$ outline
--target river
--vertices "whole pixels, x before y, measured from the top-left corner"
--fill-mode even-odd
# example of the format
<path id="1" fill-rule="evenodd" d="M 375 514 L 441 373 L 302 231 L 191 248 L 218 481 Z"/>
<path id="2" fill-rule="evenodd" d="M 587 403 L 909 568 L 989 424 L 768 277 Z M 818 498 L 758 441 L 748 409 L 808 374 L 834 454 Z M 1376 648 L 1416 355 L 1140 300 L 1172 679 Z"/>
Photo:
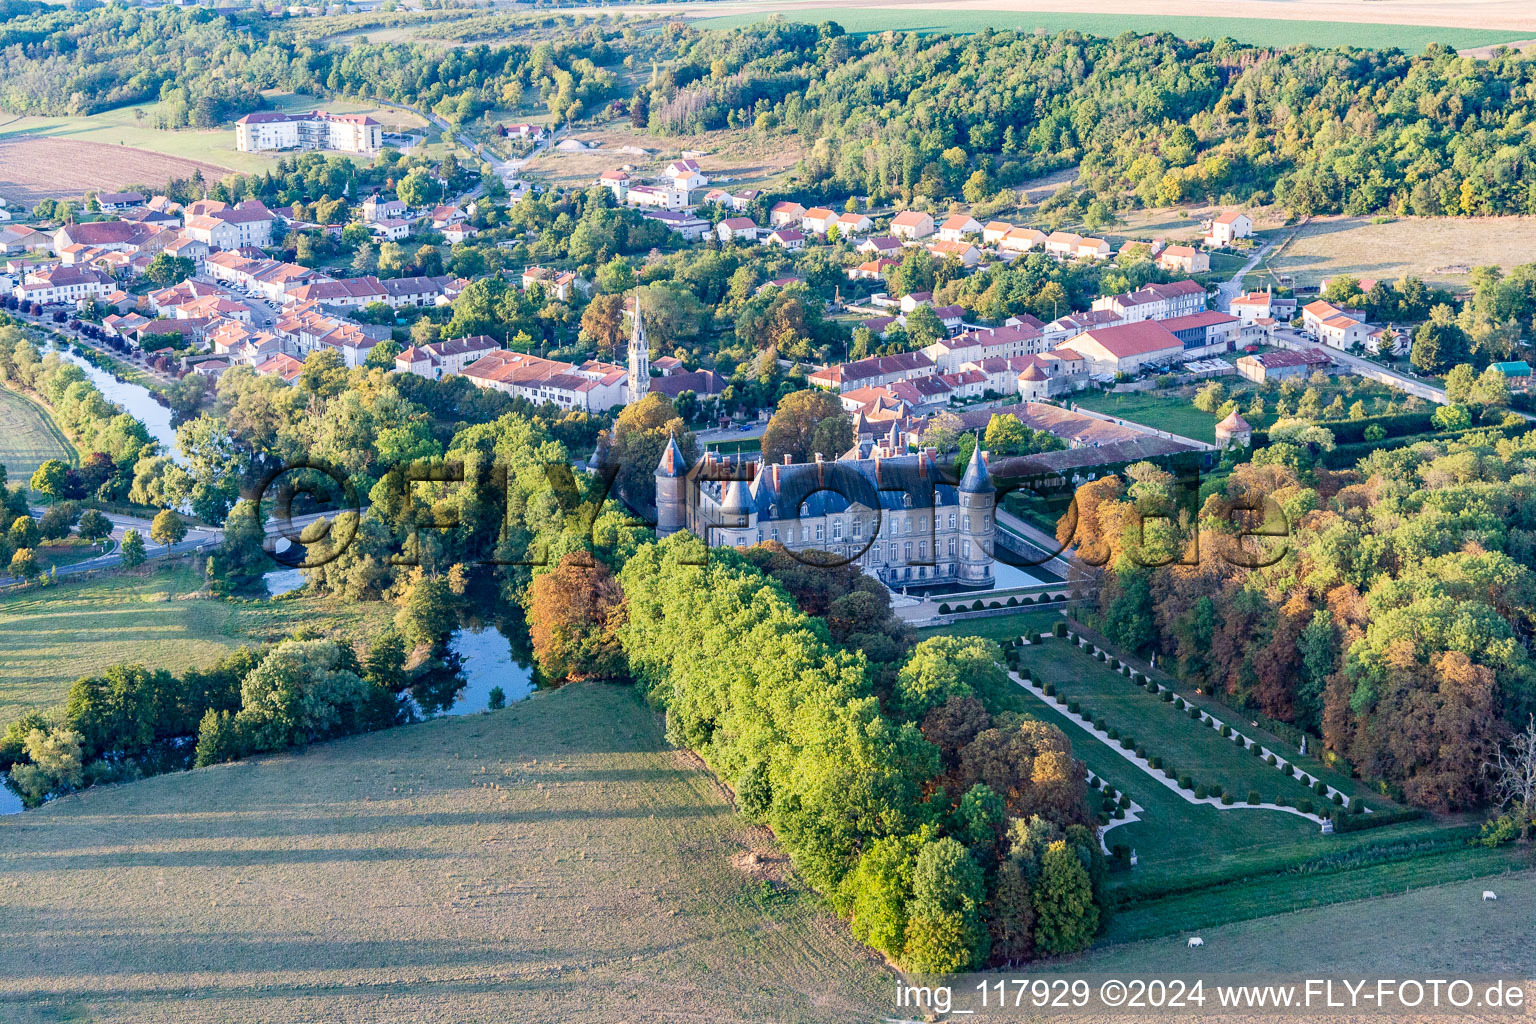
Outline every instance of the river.
<path id="1" fill-rule="evenodd" d="M 140 385 L 118 380 L 108 372 L 91 364 L 69 349 L 56 350 L 61 358 L 80 367 L 89 379 L 103 394 L 106 398 L 143 423 L 152 437 L 160 443 L 168 455 L 178 464 L 186 465 L 186 461 L 179 450 L 171 410 L 159 403 L 148 389 Z"/>

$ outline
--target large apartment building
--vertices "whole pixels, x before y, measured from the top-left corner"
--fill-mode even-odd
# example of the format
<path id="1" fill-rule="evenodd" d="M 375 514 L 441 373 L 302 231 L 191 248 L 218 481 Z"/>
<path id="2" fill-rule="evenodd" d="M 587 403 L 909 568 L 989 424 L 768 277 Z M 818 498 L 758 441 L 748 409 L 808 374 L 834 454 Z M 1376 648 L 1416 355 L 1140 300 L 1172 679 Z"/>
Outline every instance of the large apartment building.
<path id="1" fill-rule="evenodd" d="M 294 114 L 269 111 L 246 114 L 236 122 L 237 148 L 243 152 L 326 149 L 366 155 L 376 155 L 382 148 L 382 126 L 368 115 L 337 115 L 322 111 Z"/>

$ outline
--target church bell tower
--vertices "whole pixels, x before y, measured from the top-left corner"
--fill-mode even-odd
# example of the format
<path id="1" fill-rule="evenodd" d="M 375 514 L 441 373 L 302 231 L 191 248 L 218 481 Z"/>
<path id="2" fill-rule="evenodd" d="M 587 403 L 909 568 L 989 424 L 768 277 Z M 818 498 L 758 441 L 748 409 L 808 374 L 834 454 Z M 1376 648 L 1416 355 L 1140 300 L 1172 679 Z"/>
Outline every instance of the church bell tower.
<path id="1" fill-rule="evenodd" d="M 628 349 L 628 375 L 627 384 L 629 405 L 638 402 L 649 393 L 650 383 L 648 342 L 643 326 L 639 300 L 637 295 L 633 316 L 632 329 Z"/>

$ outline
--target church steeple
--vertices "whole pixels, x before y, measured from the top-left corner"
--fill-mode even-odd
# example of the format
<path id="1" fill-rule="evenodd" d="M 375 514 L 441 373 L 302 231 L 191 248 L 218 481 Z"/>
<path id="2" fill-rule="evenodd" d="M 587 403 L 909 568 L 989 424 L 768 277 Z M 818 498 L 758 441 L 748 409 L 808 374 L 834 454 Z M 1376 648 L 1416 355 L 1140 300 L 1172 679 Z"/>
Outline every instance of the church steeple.
<path id="1" fill-rule="evenodd" d="M 628 350 L 628 401 L 632 404 L 638 402 L 648 394 L 650 388 L 649 357 L 648 344 L 643 326 L 641 310 L 638 296 L 636 296 L 631 333 Z"/>

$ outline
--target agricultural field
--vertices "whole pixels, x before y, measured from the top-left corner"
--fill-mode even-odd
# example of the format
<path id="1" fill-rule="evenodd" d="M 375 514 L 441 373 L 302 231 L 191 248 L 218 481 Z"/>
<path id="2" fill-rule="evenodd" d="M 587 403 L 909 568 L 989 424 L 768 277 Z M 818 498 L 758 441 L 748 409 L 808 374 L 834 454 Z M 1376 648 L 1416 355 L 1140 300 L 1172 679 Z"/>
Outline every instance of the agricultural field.
<path id="1" fill-rule="evenodd" d="M 1118 417 L 1151 427 L 1209 443 L 1214 443 L 1214 429 L 1217 419 L 1212 415 L 1195 408 L 1187 397 L 1170 396 L 1154 392 L 1115 393 L 1111 392 L 1087 392 L 1072 400 L 1082 408 Z"/>
<path id="2" fill-rule="evenodd" d="M 1313 219 L 1294 231 L 1295 237 L 1267 256 L 1254 271 L 1259 288 L 1268 283 L 1310 286 L 1337 275 L 1392 281 L 1410 275 L 1455 291 L 1467 288 L 1469 269 L 1482 265 L 1498 265 L 1506 269 L 1536 261 L 1536 217 L 1464 218 L 1384 218 L 1330 217 Z"/>
<path id="3" fill-rule="evenodd" d="M 187 177 L 199 170 L 212 181 L 233 171 L 251 173 L 269 170 L 277 160 L 275 154 L 239 152 L 232 124 L 213 129 L 163 130 L 155 127 L 157 103 L 136 107 L 126 107 L 80 117 L 17 117 L 0 122 L 0 194 L 13 202 L 32 203 L 44 198 L 74 197 L 88 190 L 113 189 L 135 184 L 156 187 L 173 177 Z M 290 112 L 326 109 L 338 113 L 369 113 L 390 130 L 424 128 L 426 120 L 413 113 L 372 103 L 346 100 L 328 101 L 305 95 L 276 91 L 265 94 L 273 109 Z"/>
<path id="4" fill-rule="evenodd" d="M 78 454 L 51 416 L 38 405 L 20 394 L 0 387 L 0 464 L 5 467 L 7 478 L 13 483 L 26 483 L 40 464 L 50 459 L 59 459 L 71 464 L 78 463 Z"/>
<path id="5" fill-rule="evenodd" d="M 1346 40 L 1349 45 L 1370 49 L 1398 48 L 1415 53 L 1433 41 L 1456 48 L 1489 46 L 1529 39 L 1531 27 L 1510 29 L 1359 23 L 1374 20 L 1399 20 L 1355 8 L 1361 22 L 1304 19 L 1308 16 L 1297 10 L 1292 18 L 1192 16 L 1178 13 L 1188 6 L 1146 1 L 1121 3 L 1122 11 L 1047 11 L 1034 9 L 1039 3 L 1002 1 L 981 9 L 899 2 L 864 5 L 801 3 L 705 18 L 694 23 L 707 28 L 731 28 L 763 21 L 772 14 L 809 23 L 835 21 L 851 34 L 908 31 L 923 33 L 977 33 L 989 28 L 1057 32 L 1072 30 L 1110 38 L 1126 31 L 1142 33 L 1167 32 L 1191 40 L 1231 37 L 1241 43 L 1282 48 L 1300 44 L 1331 46 Z M 1340 14 L 1339 5 L 1312 4 L 1314 14 L 1326 18 Z M 1233 12 L 1269 10 L 1268 5 L 1236 5 Z M 1450 21 L 1456 26 L 1493 24 L 1482 19 Z"/>
<path id="6" fill-rule="evenodd" d="M 301 626 L 361 634 L 389 619 L 394 609 L 382 603 L 343 604 L 320 598 L 285 598 L 279 601 L 228 602 L 206 596 L 200 576 L 182 563 L 171 567 L 76 581 L 0 596 L 0 699 L 0 724 L 9 721 L 25 710 L 50 708 L 61 703 L 74 680 L 117 663 L 140 663 L 173 671 L 213 662 L 236 646 L 286 638 Z"/>
<path id="7" fill-rule="evenodd" d="M 666 747 L 660 721 L 630 687 L 583 683 L 542 694 L 498 712 L 441 719 L 272 756 L 70 796 L 23 815 L 0 818 L 0 872 L 27 885 L 0 888 L 0 1018 L 21 1024 L 50 1021 L 371 1020 L 452 1022 L 849 1021 L 883 1017 L 892 975 L 795 878 L 769 835 L 735 816 L 727 794 L 691 755 Z"/>

